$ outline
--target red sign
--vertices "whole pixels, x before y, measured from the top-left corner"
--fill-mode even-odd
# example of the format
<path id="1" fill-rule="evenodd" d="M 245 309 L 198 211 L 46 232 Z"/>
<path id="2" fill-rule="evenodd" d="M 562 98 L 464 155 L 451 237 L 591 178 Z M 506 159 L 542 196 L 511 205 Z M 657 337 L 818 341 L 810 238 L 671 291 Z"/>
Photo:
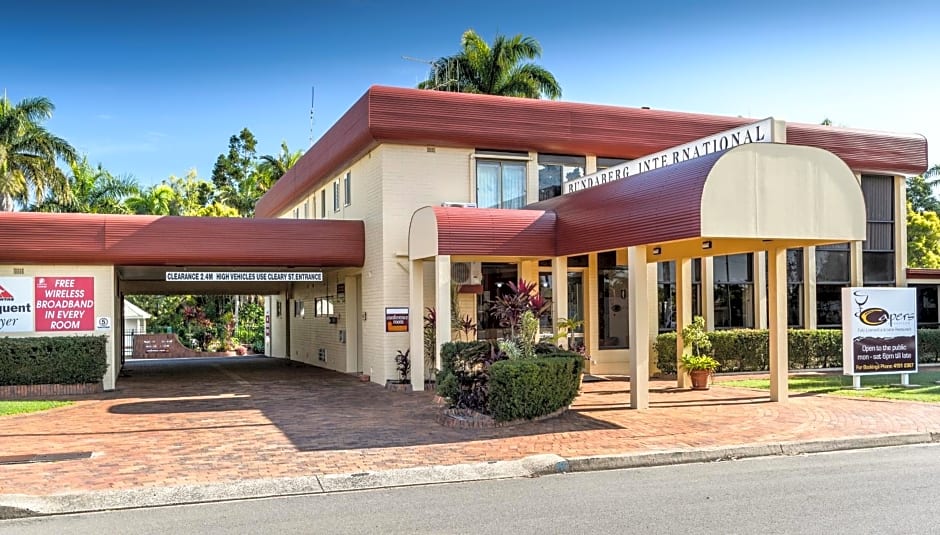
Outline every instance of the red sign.
<path id="1" fill-rule="evenodd" d="M 91 331 L 95 330 L 94 305 L 94 277 L 35 277 L 35 331 Z"/>

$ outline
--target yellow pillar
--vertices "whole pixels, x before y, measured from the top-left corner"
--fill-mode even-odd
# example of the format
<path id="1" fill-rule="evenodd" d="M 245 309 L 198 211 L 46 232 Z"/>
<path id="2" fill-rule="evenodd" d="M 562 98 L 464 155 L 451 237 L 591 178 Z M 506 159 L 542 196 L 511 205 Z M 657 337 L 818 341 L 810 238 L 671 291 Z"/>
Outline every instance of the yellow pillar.
<path id="1" fill-rule="evenodd" d="M 588 253 L 588 267 L 583 274 L 584 308 L 585 312 L 584 335 L 583 343 L 586 349 L 586 354 L 591 356 L 592 361 L 597 362 L 599 350 L 599 335 L 598 331 L 599 319 L 597 279 L 598 281 L 597 253 Z M 586 372 L 590 372 L 592 362 L 588 360 Z"/>
<path id="2" fill-rule="evenodd" d="M 631 409 L 649 409 L 649 349 L 650 345 L 649 330 L 649 316 L 647 312 L 650 306 L 648 294 L 649 276 L 647 266 L 646 246 L 635 246 L 628 249 L 629 280 L 628 284 L 629 292 L 629 326 L 630 344 L 633 349 L 633 357 L 631 361 L 630 393 L 631 397 Z"/>
<path id="3" fill-rule="evenodd" d="M 907 233 L 906 216 L 907 212 L 906 181 L 905 177 L 901 176 L 894 176 L 894 232 L 895 254 L 895 278 L 897 287 L 907 287 L 907 281 L 906 270 L 907 262 Z"/>
<path id="4" fill-rule="evenodd" d="M 676 352 L 677 362 L 676 366 L 677 374 L 677 388 L 686 388 L 691 386 L 689 374 L 681 366 L 681 357 L 685 350 L 683 340 L 679 334 L 685 326 L 692 323 L 692 260 L 688 258 L 676 259 L 676 321 L 677 343 Z"/>
<path id="5" fill-rule="evenodd" d="M 803 267 L 803 283 L 804 310 L 803 308 L 804 319 L 803 324 L 805 329 L 816 329 L 817 326 L 816 295 L 817 286 L 816 281 L 816 246 L 803 247 L 804 262 Z"/>
<path id="6" fill-rule="evenodd" d="M 854 287 L 859 287 L 863 286 L 863 264 L 862 241 L 854 241 L 850 242 L 850 285 Z"/>
<path id="7" fill-rule="evenodd" d="M 755 251 L 752 256 L 752 269 L 755 292 L 754 307 L 755 327 L 759 329 L 764 329 L 768 328 L 768 287 L 766 273 L 768 259 L 764 253 L 760 251 Z"/>
<path id="8" fill-rule="evenodd" d="M 769 284 L 769 348 L 771 401 L 786 401 L 788 397 L 788 358 L 787 335 L 787 286 L 786 249 L 782 247 L 768 250 Z"/>
<path id="9" fill-rule="evenodd" d="M 537 260 L 524 260 L 518 263 L 518 278 L 523 280 L 528 283 L 538 285 L 539 281 L 539 268 Z M 515 283 L 519 281 L 512 281 Z"/>
<path id="10" fill-rule="evenodd" d="M 419 391 L 424 389 L 424 351 L 423 328 L 424 292 L 424 263 L 420 260 L 411 260 L 410 266 L 409 319 L 410 356 L 411 362 L 411 381 L 413 390 Z"/>

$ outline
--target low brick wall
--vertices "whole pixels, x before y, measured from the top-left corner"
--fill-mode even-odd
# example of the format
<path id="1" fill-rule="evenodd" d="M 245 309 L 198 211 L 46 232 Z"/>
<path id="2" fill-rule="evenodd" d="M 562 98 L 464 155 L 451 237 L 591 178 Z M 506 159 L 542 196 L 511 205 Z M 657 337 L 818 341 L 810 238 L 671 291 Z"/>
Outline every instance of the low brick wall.
<path id="1" fill-rule="evenodd" d="M 172 358 L 215 357 L 226 356 L 234 356 L 238 353 L 233 351 L 217 352 L 207 352 L 195 351 L 185 346 L 180 342 L 177 333 L 158 333 L 156 334 L 140 334 L 134 335 L 133 349 L 131 357 L 136 359 L 157 358 L 163 359 Z"/>
<path id="2" fill-rule="evenodd" d="M 444 408 L 437 413 L 436 417 L 436 421 L 440 424 L 446 427 L 466 429 L 492 428 L 499 427 L 510 427 L 518 425 L 557 417 L 568 411 L 568 407 L 564 407 L 549 414 L 530 419 L 522 419 L 505 422 L 497 422 L 490 416 L 474 411 L 467 409 Z"/>
<path id="3" fill-rule="evenodd" d="M 95 394 L 103 392 L 103 388 L 102 383 L 73 384 L 49 384 L 27 385 L 0 385 L 0 399 L 8 400 L 42 398 L 56 396 L 65 396 Z"/>

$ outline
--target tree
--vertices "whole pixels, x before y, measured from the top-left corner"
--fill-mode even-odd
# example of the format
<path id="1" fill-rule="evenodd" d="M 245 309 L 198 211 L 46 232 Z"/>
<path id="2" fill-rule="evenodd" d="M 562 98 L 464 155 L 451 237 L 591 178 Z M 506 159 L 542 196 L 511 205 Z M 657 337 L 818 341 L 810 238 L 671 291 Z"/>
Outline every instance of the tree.
<path id="1" fill-rule="evenodd" d="M 95 167 L 88 162 L 86 155 L 80 160 L 69 164 L 71 173 L 67 178 L 68 187 L 64 194 L 47 193 L 31 210 L 43 212 L 94 213 L 118 214 L 131 212 L 123 201 L 139 192 L 139 186 L 135 180 L 130 176 L 118 177 L 105 170 L 100 163 Z"/>
<path id="2" fill-rule="evenodd" d="M 263 186 L 266 191 L 290 169 L 299 160 L 303 153 L 300 149 L 291 153 L 286 142 L 282 140 L 279 153 L 276 155 L 262 155 L 258 167 L 258 172 L 262 173 L 265 177 Z"/>
<path id="3" fill-rule="evenodd" d="M 236 208 L 241 215 L 248 216 L 253 214 L 254 206 L 265 190 L 263 183 L 256 170 L 256 139 L 249 129 L 243 128 L 239 134 L 230 137 L 228 154 L 219 155 L 214 166 L 212 174 L 212 181 L 216 188 L 216 198 L 223 203 Z"/>
<path id="4" fill-rule="evenodd" d="M 937 182 L 929 180 L 929 172 L 921 175 L 910 177 L 906 180 L 907 199 L 912 208 L 915 212 L 940 212 L 940 202 L 934 195 L 934 187 Z M 936 165 L 934 169 L 939 168 Z M 936 174 L 940 174 L 939 170 Z"/>
<path id="5" fill-rule="evenodd" d="M 936 212 L 932 211 L 919 212 L 914 210 L 911 202 L 908 202 L 907 219 L 908 251 L 908 263 L 909 267 L 926 268 L 940 268 L 940 218 Z"/>
<path id="6" fill-rule="evenodd" d="M 128 207 L 134 214 L 145 215 L 180 215 L 174 212 L 174 208 L 177 204 L 177 197 L 172 187 L 164 183 L 160 183 L 144 190 L 138 194 L 127 199 L 126 203 Z"/>
<path id="7" fill-rule="evenodd" d="M 491 46 L 472 29 L 468 29 L 461 37 L 461 51 L 454 55 L 442 58 L 433 63 L 427 80 L 419 84 L 419 88 L 531 98 L 542 98 L 557 99 L 561 97 L 561 89 L 553 74 L 539 65 L 525 61 L 539 58 L 543 50 L 536 39 L 518 34 L 510 38 L 497 34 Z"/>
<path id="8" fill-rule="evenodd" d="M 75 150 L 69 143 L 46 130 L 40 123 L 52 116 L 55 107 L 48 98 L 41 97 L 24 99 L 14 106 L 5 95 L 0 100 L 0 211 L 12 211 L 16 205 L 27 206 L 32 200 L 42 198 L 50 191 L 56 194 L 65 195 L 68 187 L 68 180 L 57 164 L 59 157 L 69 163 L 77 159 Z"/>

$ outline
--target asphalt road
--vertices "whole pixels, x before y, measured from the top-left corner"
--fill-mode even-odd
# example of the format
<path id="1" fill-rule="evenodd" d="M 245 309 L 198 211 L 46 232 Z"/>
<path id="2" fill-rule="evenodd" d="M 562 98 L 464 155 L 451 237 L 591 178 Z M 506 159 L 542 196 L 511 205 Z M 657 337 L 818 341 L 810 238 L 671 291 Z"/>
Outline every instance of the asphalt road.
<path id="1" fill-rule="evenodd" d="M 119 511 L 0 521 L 0 533 L 22 535 L 60 533 L 75 535 L 139 533 L 156 534 L 207 533 L 272 534 L 289 533 L 542 533 L 617 533 L 667 534 L 686 533 L 758 534 L 778 533 L 837 534 L 940 533 L 940 508 L 936 499 L 940 470 L 940 444 L 652 468 L 546 476 L 535 479 L 504 480 Z"/>

